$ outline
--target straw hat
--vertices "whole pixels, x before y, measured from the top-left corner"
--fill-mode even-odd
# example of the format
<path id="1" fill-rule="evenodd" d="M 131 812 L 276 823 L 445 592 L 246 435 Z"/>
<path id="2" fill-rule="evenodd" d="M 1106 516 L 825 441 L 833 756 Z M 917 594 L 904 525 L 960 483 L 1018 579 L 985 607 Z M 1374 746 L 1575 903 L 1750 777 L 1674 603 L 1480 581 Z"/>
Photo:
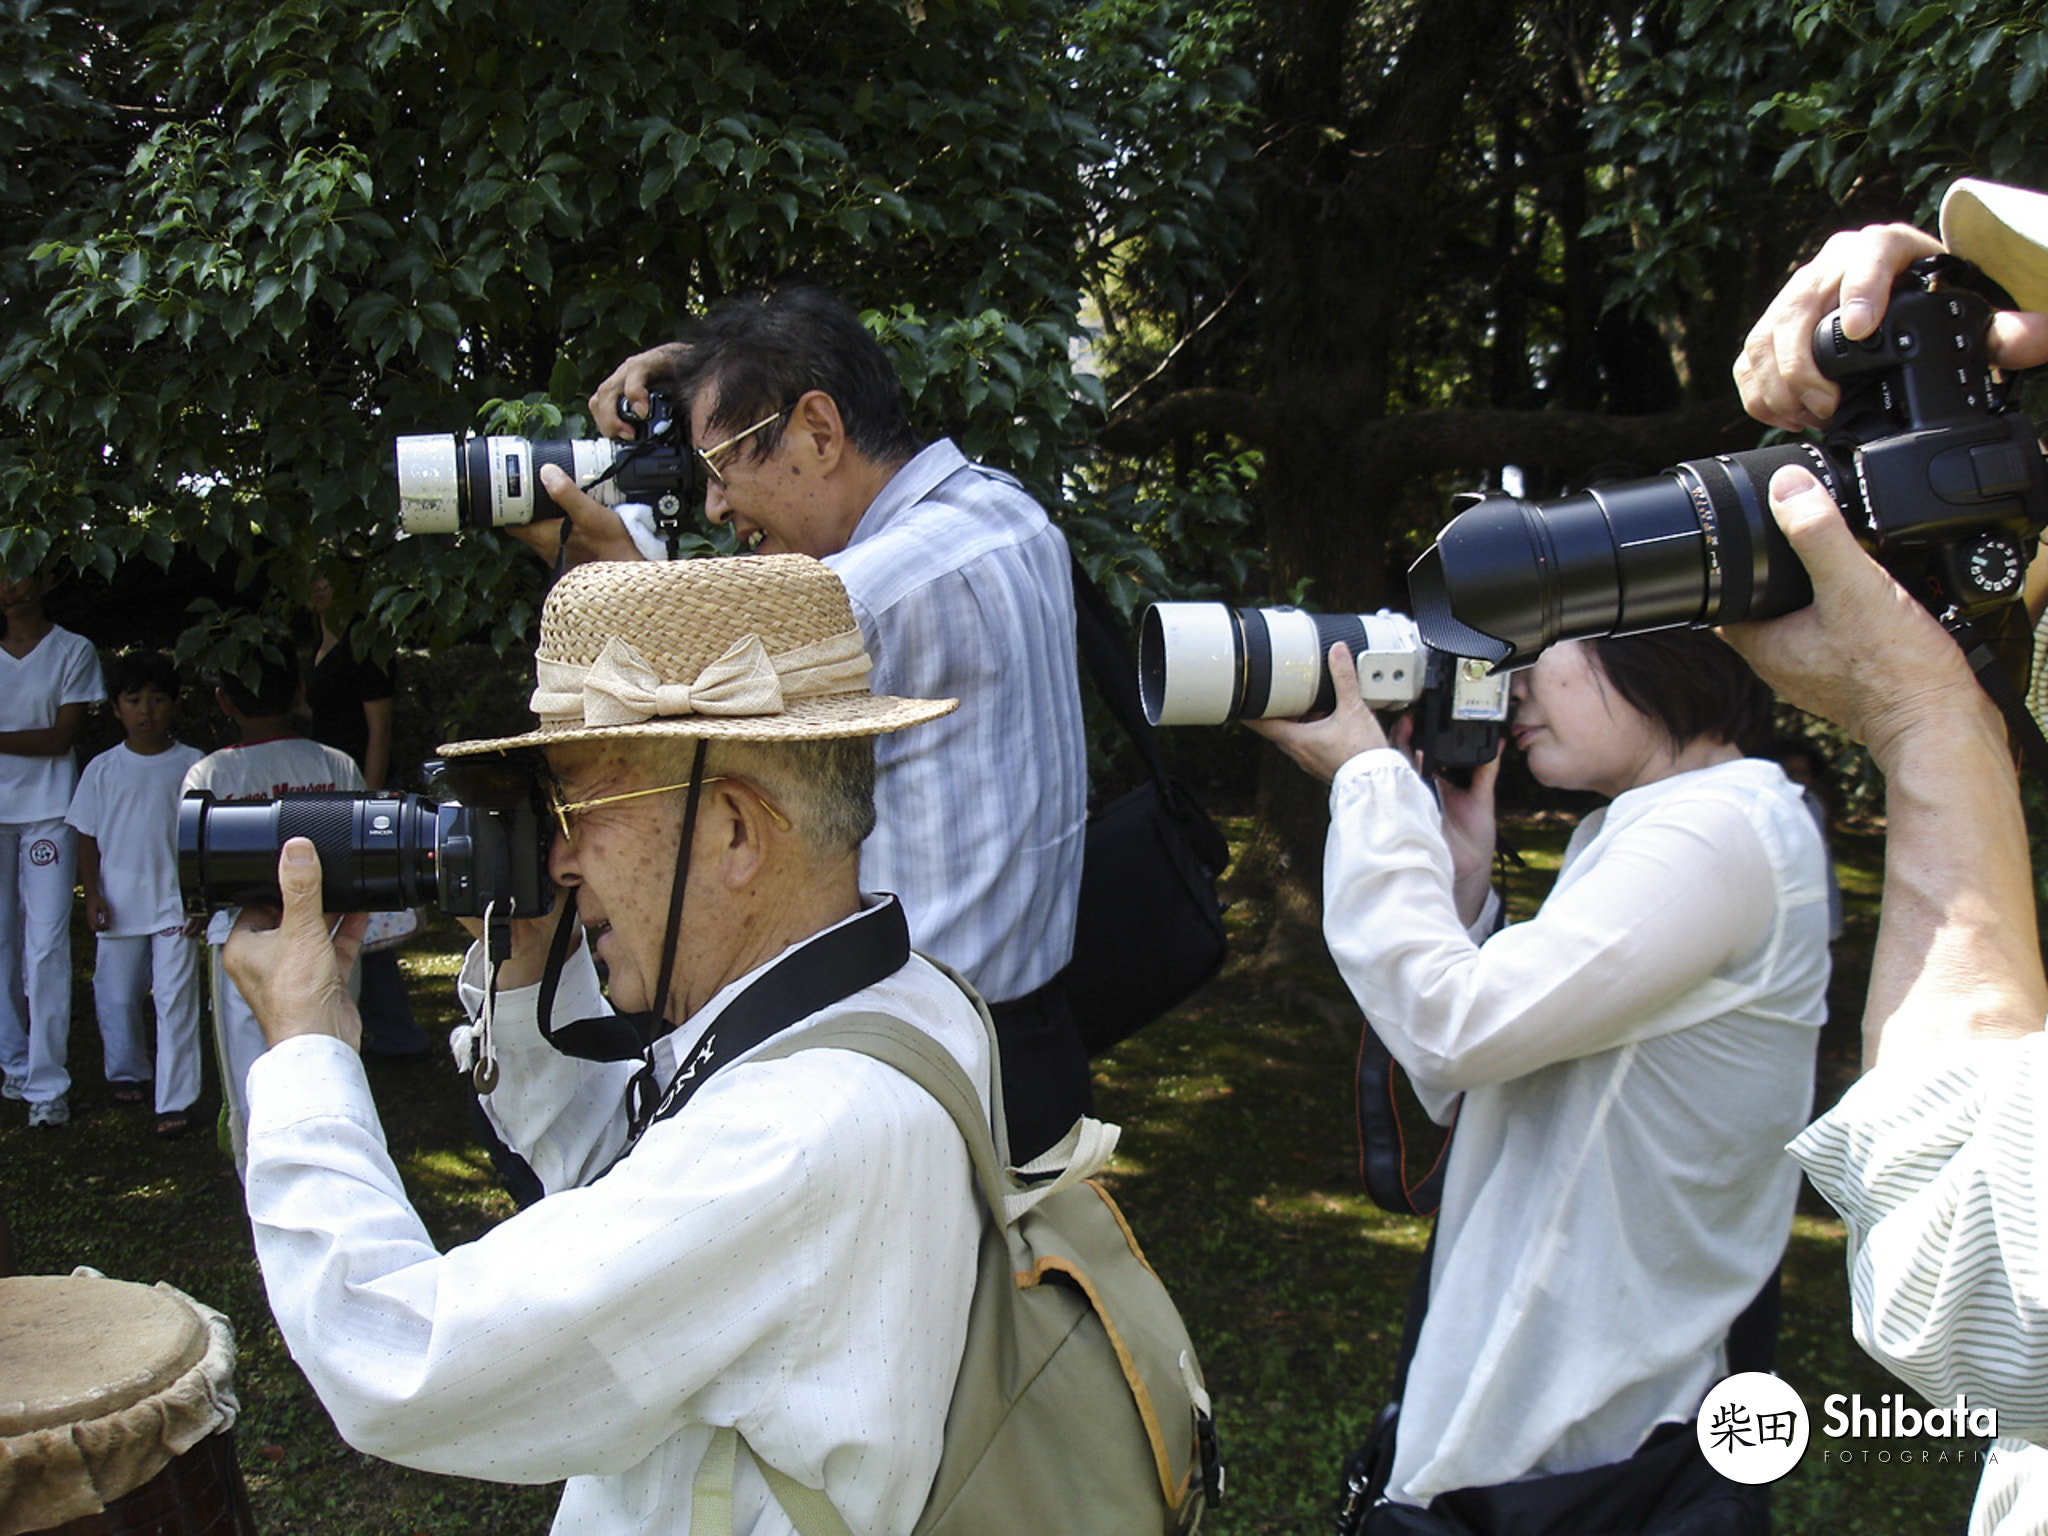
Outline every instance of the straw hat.
<path id="1" fill-rule="evenodd" d="M 544 606 L 536 660 L 537 687 L 532 702 L 539 729 L 514 737 L 442 745 L 444 758 L 611 738 L 701 737 L 769 741 L 889 734 L 956 709 L 958 701 L 906 699 L 872 694 L 868 688 L 869 661 L 844 588 L 833 571 L 808 556 L 780 555 L 657 562 L 605 562 L 577 566 L 556 583 Z"/>
<path id="2" fill-rule="evenodd" d="M 2048 194 L 1965 177 L 1952 184 L 1944 197 L 1940 214 L 1941 237 L 1950 251 L 1971 261 L 2008 291 L 2022 310 L 2048 312 Z"/>

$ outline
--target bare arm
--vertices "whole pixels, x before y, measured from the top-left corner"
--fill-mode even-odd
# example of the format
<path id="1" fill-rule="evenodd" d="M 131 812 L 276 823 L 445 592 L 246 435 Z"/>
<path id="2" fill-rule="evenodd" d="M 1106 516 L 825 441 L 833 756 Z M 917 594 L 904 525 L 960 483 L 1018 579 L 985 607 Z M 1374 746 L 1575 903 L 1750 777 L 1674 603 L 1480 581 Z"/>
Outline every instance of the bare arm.
<path id="1" fill-rule="evenodd" d="M 34 729 L 0 732 L 0 753 L 28 757 L 57 757 L 69 752 L 77 740 L 86 718 L 87 705 L 80 703 L 68 703 L 59 706 L 54 722 L 49 726 Z"/>
<path id="2" fill-rule="evenodd" d="M 97 933 L 109 927 L 111 914 L 102 892 L 100 881 L 100 854 L 96 837 L 81 833 L 77 837 L 77 867 L 85 902 L 87 921 L 90 931 Z"/>
<path id="3" fill-rule="evenodd" d="M 390 759 L 394 709 L 393 699 L 387 698 L 366 701 L 362 704 L 367 730 L 363 769 L 366 786 L 373 790 L 380 789 L 387 783 Z"/>
<path id="4" fill-rule="evenodd" d="M 1888 834 L 1883 904 L 1864 1023 L 1866 1068 L 1886 1053 L 1936 1050 L 1961 1039 L 2012 1036 L 2042 1029 L 2048 994 L 2035 928 L 2034 892 L 2016 779 L 2002 721 L 1949 638 L 1927 612 L 1863 552 L 1823 489 L 1802 469 L 1781 469 L 1771 483 L 1772 512 L 1814 579 L 1814 606 L 1772 621 L 1726 627 L 1723 634 L 1790 702 L 1842 725 L 1869 748 L 1887 783 Z"/>

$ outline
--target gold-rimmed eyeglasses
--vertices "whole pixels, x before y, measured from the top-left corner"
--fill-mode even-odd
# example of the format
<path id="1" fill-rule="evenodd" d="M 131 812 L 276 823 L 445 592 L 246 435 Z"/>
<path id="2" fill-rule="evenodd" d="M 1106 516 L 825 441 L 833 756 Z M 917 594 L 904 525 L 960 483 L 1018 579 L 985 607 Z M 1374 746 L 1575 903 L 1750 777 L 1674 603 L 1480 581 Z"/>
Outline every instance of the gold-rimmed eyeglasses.
<path id="1" fill-rule="evenodd" d="M 708 448 L 694 450 L 707 475 L 722 487 L 725 481 L 716 461 L 717 456 L 723 455 L 743 441 L 773 424 L 791 409 L 791 405 L 785 405 L 768 416 L 729 438 Z"/>
<path id="2" fill-rule="evenodd" d="M 548 802 L 565 842 L 574 845 L 572 817 L 606 806 L 656 795 L 689 789 L 690 783 L 685 781 L 677 783 L 574 802 L 563 801 L 560 786 L 549 786 L 547 793 Z M 705 786 L 722 782 L 735 782 L 750 790 L 781 831 L 792 831 L 792 823 L 765 793 L 749 780 L 734 775 L 714 775 L 696 781 Z"/>

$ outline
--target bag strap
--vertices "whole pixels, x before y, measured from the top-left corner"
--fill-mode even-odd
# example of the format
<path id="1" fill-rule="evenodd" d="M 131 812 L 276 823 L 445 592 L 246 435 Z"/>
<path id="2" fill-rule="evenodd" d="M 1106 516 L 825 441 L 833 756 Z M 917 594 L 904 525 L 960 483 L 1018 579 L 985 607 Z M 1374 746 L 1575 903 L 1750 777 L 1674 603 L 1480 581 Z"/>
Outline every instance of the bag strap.
<path id="1" fill-rule="evenodd" d="M 753 1053 L 750 1061 L 782 1058 L 807 1049 L 840 1048 L 871 1056 L 910 1078 L 946 1110 L 966 1144 L 986 1206 L 1005 1227 L 1050 1194 L 1098 1171 L 1115 1147 L 1117 1128 L 1083 1117 L 1061 1142 L 1017 1171 L 1026 1181 L 1035 1174 L 1056 1176 L 1022 1190 L 1006 1171 L 1007 1143 L 999 1115 L 993 1121 L 962 1066 L 938 1041 L 908 1022 L 869 1011 L 819 1022 Z M 731 1425 L 718 1428 L 692 1482 L 691 1536 L 731 1536 L 733 1479 L 739 1450 L 744 1449 L 800 1536 L 851 1536 L 847 1526 L 822 1490 L 810 1488 L 764 1461 Z M 974 1003 L 990 1031 L 991 1102 L 1000 1104 L 1000 1068 L 986 1006 L 953 972 L 946 972 Z"/>
<path id="2" fill-rule="evenodd" d="M 1108 599 L 1078 560 L 1070 553 L 1077 625 L 1077 646 L 1083 663 L 1100 697 L 1136 748 L 1151 779 L 1165 791 L 1170 783 L 1154 728 L 1146 718 L 1139 692 L 1135 668 L 1131 665 L 1124 627 Z"/>
<path id="3" fill-rule="evenodd" d="M 800 1536 L 851 1536 L 851 1531 L 822 1490 L 810 1488 L 761 1459 L 731 1425 L 717 1428 L 693 1481 L 690 1526 L 691 1536 L 731 1536 L 733 1517 L 733 1482 L 738 1452 L 743 1449 L 763 1478 L 773 1497 Z"/>
<path id="4" fill-rule="evenodd" d="M 1188 790 L 1169 774 L 1156 731 L 1145 715 L 1139 690 L 1137 668 L 1132 664 L 1125 628 L 1110 601 L 1070 552 L 1076 612 L 1078 651 L 1097 692 L 1134 746 L 1162 804 L 1180 824 L 1195 855 L 1213 880 L 1229 862 L 1229 848 L 1225 836 Z"/>
<path id="5" fill-rule="evenodd" d="M 878 1013 L 858 1013 L 823 1021 L 757 1053 L 752 1059 L 769 1059 L 812 1048 L 841 1048 L 871 1056 L 910 1078 L 946 1110 L 966 1144 L 987 1206 L 1001 1225 L 1007 1227 L 1048 1196 L 1092 1176 L 1108 1163 L 1120 1133 L 1118 1127 L 1087 1117 L 1080 1118 L 1061 1141 L 1013 1171 L 1008 1168 L 1007 1145 L 998 1146 L 997 1128 L 958 1061 L 929 1034 L 902 1020 Z M 991 1048 L 992 1070 L 998 1064 Z"/>

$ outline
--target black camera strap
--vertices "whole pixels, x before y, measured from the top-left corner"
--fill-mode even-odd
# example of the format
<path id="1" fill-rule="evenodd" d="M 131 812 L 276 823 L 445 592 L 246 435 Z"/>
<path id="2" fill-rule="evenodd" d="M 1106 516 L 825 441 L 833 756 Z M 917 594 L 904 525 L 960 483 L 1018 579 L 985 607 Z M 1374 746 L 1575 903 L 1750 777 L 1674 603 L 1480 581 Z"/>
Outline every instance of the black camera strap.
<path id="1" fill-rule="evenodd" d="M 643 1063 L 628 1092 L 629 1145 L 642 1131 L 656 1107 L 657 1091 L 651 1057 L 652 1041 L 669 1027 L 664 1021 L 676 953 L 690 857 L 701 794 L 708 738 L 697 738 L 693 759 L 668 909 L 662 957 L 653 1006 L 644 1011 L 621 1011 L 555 1025 L 552 1018 L 554 998 L 567 952 L 568 914 L 556 928 L 538 998 L 540 1032 L 551 1046 L 578 1059 L 607 1062 L 638 1060 Z"/>
<path id="2" fill-rule="evenodd" d="M 796 1023 L 877 984 L 901 969 L 912 955 L 907 924 L 900 902 L 893 897 L 820 935 L 768 969 L 726 1005 L 695 1048 L 683 1060 L 643 1124 L 631 1132 L 627 1152 L 649 1126 L 674 1115 L 709 1077 L 726 1065 Z"/>

